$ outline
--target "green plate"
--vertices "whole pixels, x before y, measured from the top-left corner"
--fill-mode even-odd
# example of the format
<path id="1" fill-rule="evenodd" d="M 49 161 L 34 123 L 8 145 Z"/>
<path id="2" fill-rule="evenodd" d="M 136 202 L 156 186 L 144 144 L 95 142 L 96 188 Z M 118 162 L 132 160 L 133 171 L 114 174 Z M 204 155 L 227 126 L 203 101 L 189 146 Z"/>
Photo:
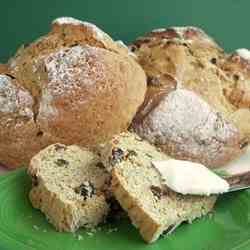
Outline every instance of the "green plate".
<path id="1" fill-rule="evenodd" d="M 27 197 L 31 184 L 24 168 L 16 171 L 0 177 L 0 249 L 3 250 L 92 250 L 141 250 L 184 250 L 241 250 L 250 249 L 250 191 L 244 191 L 225 195 L 218 200 L 214 213 L 193 222 L 193 224 L 183 224 L 171 235 L 167 237 L 162 236 L 157 242 L 150 245 L 144 243 L 136 229 L 131 225 L 127 219 L 120 221 L 116 221 L 111 224 L 106 225 L 96 232 L 91 232 L 81 229 L 74 234 L 70 233 L 62 233 L 56 232 L 52 226 L 47 222 L 43 214 L 32 208 Z"/>

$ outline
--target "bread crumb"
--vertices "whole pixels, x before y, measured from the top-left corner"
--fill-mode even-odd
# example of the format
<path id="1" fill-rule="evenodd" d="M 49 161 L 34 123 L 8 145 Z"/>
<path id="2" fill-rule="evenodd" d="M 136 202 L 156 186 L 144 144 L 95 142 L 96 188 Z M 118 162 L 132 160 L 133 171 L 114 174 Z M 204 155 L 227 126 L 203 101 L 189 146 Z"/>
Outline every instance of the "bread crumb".
<path id="1" fill-rule="evenodd" d="M 80 240 L 84 239 L 83 238 L 81 235 L 77 235 L 77 239 Z"/>
<path id="2" fill-rule="evenodd" d="M 118 230 L 118 228 L 110 228 L 109 230 L 108 228 L 107 234 L 114 233 L 112 232 L 117 232 Z"/>
<path id="3" fill-rule="evenodd" d="M 211 212 L 209 213 L 208 214 L 208 219 L 213 219 L 214 215 L 214 214 L 215 213 Z"/>
<path id="4" fill-rule="evenodd" d="M 87 235 L 91 237 L 95 234 L 91 232 L 86 232 Z"/>

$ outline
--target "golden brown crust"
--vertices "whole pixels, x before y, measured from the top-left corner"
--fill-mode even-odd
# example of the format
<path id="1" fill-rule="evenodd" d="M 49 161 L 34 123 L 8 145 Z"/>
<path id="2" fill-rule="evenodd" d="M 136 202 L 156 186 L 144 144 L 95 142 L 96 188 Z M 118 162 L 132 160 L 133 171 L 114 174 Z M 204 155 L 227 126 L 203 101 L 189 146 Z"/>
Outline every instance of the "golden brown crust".
<path id="1" fill-rule="evenodd" d="M 130 54 L 127 48 L 116 43 L 106 34 L 94 25 L 82 22 L 74 23 L 63 23 L 59 21 L 52 23 L 52 29 L 49 33 L 30 44 L 21 47 L 13 58 L 9 60 L 8 67 L 2 66 L 2 71 L 8 70 L 9 76 L 21 86 L 30 97 L 33 103 L 29 107 L 33 117 L 15 129 L 17 113 L 10 113 L 11 125 L 7 132 L 3 124 L 7 123 L 5 116 L 1 116 L 0 122 L 1 128 L 0 144 L 8 141 L 9 146 L 0 148 L 0 161 L 13 168 L 28 164 L 31 157 L 47 145 L 58 142 L 66 144 L 76 144 L 91 147 L 97 143 L 109 140 L 113 134 L 127 129 L 138 107 L 143 101 L 146 90 L 145 73 Z M 24 97 L 20 96 L 20 100 Z"/>
<path id="2" fill-rule="evenodd" d="M 27 148 L 33 148 L 33 151 L 37 151 L 41 148 L 43 143 L 39 140 L 34 140 L 39 132 L 39 131 L 34 122 L 34 115 L 32 109 L 33 103 L 33 99 L 29 92 L 23 88 L 15 78 L 9 76 L 11 75 L 0 74 L 0 117 L 1 115 L 0 124 L 0 162 L 10 168 L 16 167 L 18 162 L 19 165 L 27 163 L 27 157 L 31 157 L 32 153 L 29 151 L 27 151 Z"/>
<path id="3" fill-rule="evenodd" d="M 8 71 L 8 66 L 5 64 L 0 64 L 0 73 L 2 74 L 3 73 L 7 73 Z"/>
<path id="4" fill-rule="evenodd" d="M 242 58 L 239 60 L 238 55 L 227 56 L 214 40 L 207 35 L 200 29 L 193 27 L 175 27 L 171 28 L 155 30 L 136 40 L 131 46 L 147 76 L 148 86 L 145 101 L 141 106 L 134 120 L 133 127 L 142 136 L 146 138 L 146 133 L 151 133 L 154 138 L 151 142 L 154 142 L 172 156 L 196 161 L 200 161 L 211 166 L 218 166 L 227 162 L 241 153 L 241 141 L 247 141 L 249 133 L 245 133 L 246 129 L 242 130 L 237 118 L 233 115 L 239 108 L 248 108 L 250 103 L 250 89 L 245 85 L 250 85 L 242 82 L 239 76 L 236 84 L 236 72 L 238 67 L 244 76 L 249 79 L 248 62 Z M 163 124 L 159 117 L 159 125 L 152 127 L 147 120 L 150 115 L 155 117 L 157 112 L 167 107 L 162 104 L 168 95 L 177 89 L 183 89 L 194 92 L 197 96 L 196 101 L 192 100 L 198 104 L 198 99 L 202 98 L 205 102 L 209 104 L 211 111 L 218 112 L 222 122 L 225 126 L 225 135 L 218 148 L 215 143 L 213 151 L 217 151 L 217 156 L 206 156 L 206 152 L 211 151 L 204 148 L 204 154 L 197 150 L 197 155 L 185 152 L 181 147 L 190 141 L 183 138 L 181 126 L 189 126 L 187 119 L 185 124 L 180 125 L 179 139 L 172 141 L 170 137 L 163 142 L 157 137 L 164 133 L 163 129 Z M 210 138 L 202 138 L 202 135 L 197 134 L 195 140 L 204 141 L 208 140 L 210 145 L 215 138 L 219 135 L 214 130 L 214 135 Z M 197 120 L 197 125 L 193 120 L 194 130 L 200 127 Z M 177 118 L 173 112 L 173 119 Z M 181 139 L 180 147 L 177 147 Z M 188 113 L 190 108 L 186 107 Z M 219 132 L 222 136 L 223 131 Z M 198 115 L 193 113 L 194 117 Z"/>

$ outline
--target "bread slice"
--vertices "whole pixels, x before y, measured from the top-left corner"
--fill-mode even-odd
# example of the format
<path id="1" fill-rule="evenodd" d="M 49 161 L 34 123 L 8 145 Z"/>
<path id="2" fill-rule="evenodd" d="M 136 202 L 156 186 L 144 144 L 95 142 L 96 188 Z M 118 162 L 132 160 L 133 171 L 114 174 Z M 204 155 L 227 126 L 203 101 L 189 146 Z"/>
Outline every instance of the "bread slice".
<path id="1" fill-rule="evenodd" d="M 132 222 L 139 230 L 141 235 L 146 242 L 150 243 L 155 241 L 164 231 L 169 230 L 174 226 L 184 221 L 191 221 L 208 213 L 213 207 L 216 200 L 216 196 L 207 197 L 199 196 L 183 195 L 173 192 L 162 185 L 161 179 L 157 171 L 151 165 L 152 160 L 165 160 L 169 157 L 162 153 L 145 141 L 142 140 L 134 134 L 130 133 L 124 133 L 115 137 L 107 147 L 106 152 L 110 152 L 104 159 L 104 165 L 109 164 L 113 164 L 112 175 L 112 190 L 115 197 L 121 205 L 124 210 L 126 210 Z"/>
<path id="2" fill-rule="evenodd" d="M 67 146 L 60 144 L 54 144 L 41 151 L 32 158 L 28 171 L 29 174 L 32 178 L 32 188 L 29 195 L 32 205 L 36 208 L 41 210 L 58 231 L 74 231 L 82 226 L 91 228 L 104 221 L 109 210 L 109 206 L 105 198 L 104 191 L 106 183 L 110 176 L 105 170 L 98 157 L 94 154 L 77 146 Z"/>

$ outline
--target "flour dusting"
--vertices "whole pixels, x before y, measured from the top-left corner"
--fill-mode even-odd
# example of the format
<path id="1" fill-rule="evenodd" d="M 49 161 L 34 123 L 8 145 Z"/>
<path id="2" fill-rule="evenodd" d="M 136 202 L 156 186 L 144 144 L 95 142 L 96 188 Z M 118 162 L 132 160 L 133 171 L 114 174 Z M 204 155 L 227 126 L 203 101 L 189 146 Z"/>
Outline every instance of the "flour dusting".
<path id="1" fill-rule="evenodd" d="M 5 113 L 9 113 L 16 112 L 20 115 L 23 116 L 32 117 L 33 115 L 32 109 L 31 109 L 33 102 L 32 98 L 27 91 L 21 89 L 16 86 L 11 82 L 11 78 L 5 75 L 1 74 L 0 75 L 0 112 Z"/>
<path id="2" fill-rule="evenodd" d="M 52 53 L 44 59 L 45 63 L 46 69 L 48 73 L 48 87 L 52 90 L 53 88 L 53 95 L 62 95 L 67 94 L 68 91 L 77 91 L 81 89 L 86 86 L 93 86 L 97 82 L 103 80 L 105 71 L 104 66 L 99 55 L 100 48 L 92 47 L 88 46 L 77 46 L 70 48 L 64 48 L 54 53 Z"/>
<path id="3" fill-rule="evenodd" d="M 244 59 L 248 61 L 250 61 L 250 51 L 248 49 L 242 48 L 241 49 L 237 49 L 236 52 L 236 54 L 243 58 Z"/>
<path id="4" fill-rule="evenodd" d="M 42 92 L 39 107 L 39 116 L 43 117 L 47 117 L 48 118 L 52 116 L 55 117 L 57 114 L 58 113 L 56 108 L 53 105 L 52 100 L 53 102 L 53 97 L 49 92 L 47 89 L 42 89 Z"/>
<path id="5" fill-rule="evenodd" d="M 210 106 L 197 95 L 194 92 L 182 89 L 178 89 L 165 96 L 164 98 L 156 108 L 152 111 L 149 114 L 137 128 L 137 132 L 142 136 L 148 139 L 150 142 L 158 144 L 166 144 L 170 142 L 174 143 L 180 151 L 189 153 L 191 155 L 203 154 L 212 159 L 217 154 L 220 147 L 224 145 L 229 139 L 235 135 L 236 129 L 224 120 L 219 113 L 213 111 Z"/>
<path id="6" fill-rule="evenodd" d="M 60 17 L 56 19 L 51 23 L 53 24 L 66 25 L 70 24 L 71 25 L 83 25 L 92 30 L 95 35 L 97 39 L 102 40 L 109 35 L 107 35 L 107 34 L 100 29 L 95 25 L 91 23 L 83 21 L 70 17 Z"/>

